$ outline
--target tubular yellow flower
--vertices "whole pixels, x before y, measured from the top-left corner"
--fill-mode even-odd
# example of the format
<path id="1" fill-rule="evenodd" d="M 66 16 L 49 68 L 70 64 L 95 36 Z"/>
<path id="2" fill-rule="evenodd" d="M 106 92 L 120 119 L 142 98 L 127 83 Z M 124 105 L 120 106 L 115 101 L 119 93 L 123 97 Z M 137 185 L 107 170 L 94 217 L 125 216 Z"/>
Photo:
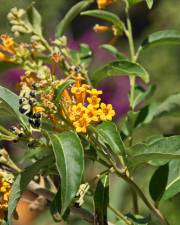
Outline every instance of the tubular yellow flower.
<path id="1" fill-rule="evenodd" d="M 78 120 L 73 123 L 74 127 L 76 128 L 76 132 L 81 133 L 79 132 L 86 133 L 87 131 L 87 127 L 88 127 L 90 123 L 90 119 L 88 119 L 88 118 L 84 116 L 82 117 Z"/>
<path id="2" fill-rule="evenodd" d="M 13 180 L 12 175 L 8 175 L 8 174 L 4 172 L 0 172 L 0 192 L 1 196 L 0 201 L 0 223 L 3 221 L 5 214 L 6 209 L 7 211 L 9 198 L 12 182 Z"/>
<path id="3" fill-rule="evenodd" d="M 75 96 L 75 99 L 77 103 L 83 103 L 86 95 L 86 89 L 85 88 L 81 86 L 79 87 L 73 86 L 71 89 L 72 94 Z"/>
<path id="4" fill-rule="evenodd" d="M 84 107 L 82 103 L 78 103 L 77 105 L 73 105 L 69 113 L 69 117 L 71 121 L 75 121 L 82 117 L 84 113 L 86 108 Z"/>
<path id="5" fill-rule="evenodd" d="M 15 44 L 13 38 L 12 38 L 9 36 L 5 34 L 2 34 L 4 35 L 0 35 L 2 36 L 0 37 L 2 41 L 3 47 L 2 46 L 3 49 L 2 50 L 12 53 L 14 53 L 15 52 L 14 47 Z"/>
<path id="6" fill-rule="evenodd" d="M 97 122 L 99 119 L 97 108 L 96 110 L 93 106 L 93 104 L 92 106 L 91 104 L 87 106 L 84 116 L 92 121 Z"/>
<path id="7" fill-rule="evenodd" d="M 97 33 L 103 33 L 109 31 L 110 31 L 113 29 L 109 26 L 105 26 L 97 24 L 93 27 L 93 30 Z"/>
<path id="8" fill-rule="evenodd" d="M 101 100 L 101 98 L 97 98 L 99 97 L 97 95 L 93 95 L 93 96 L 87 98 L 88 103 L 92 105 L 94 108 L 98 108 L 99 106 L 99 104 Z"/>
<path id="9" fill-rule="evenodd" d="M 105 9 L 108 5 L 112 4 L 113 0 L 97 0 L 98 8 L 101 9 Z"/>
<path id="10" fill-rule="evenodd" d="M 107 105 L 103 103 L 101 103 L 100 108 L 102 109 L 99 109 L 99 113 L 100 119 L 104 121 L 105 120 L 112 120 L 112 117 L 115 116 L 115 111 L 113 109 L 111 104 L 107 104 Z"/>
<path id="11" fill-rule="evenodd" d="M 102 94 L 103 92 L 100 90 L 94 89 L 90 89 L 92 90 L 88 90 L 87 93 L 91 94 L 89 95 L 93 95 L 97 96 Z"/>

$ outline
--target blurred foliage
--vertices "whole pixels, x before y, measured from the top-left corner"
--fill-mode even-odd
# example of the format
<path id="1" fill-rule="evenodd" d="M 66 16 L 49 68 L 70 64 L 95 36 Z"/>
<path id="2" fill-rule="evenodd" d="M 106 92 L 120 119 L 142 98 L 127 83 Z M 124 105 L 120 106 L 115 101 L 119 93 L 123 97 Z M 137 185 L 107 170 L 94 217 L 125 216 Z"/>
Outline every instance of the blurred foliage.
<path id="1" fill-rule="evenodd" d="M 151 76 L 152 83 L 157 84 L 157 90 L 155 94 L 155 100 L 163 100 L 169 95 L 180 91 L 180 78 L 179 74 L 180 68 L 179 60 L 180 56 L 180 47 L 165 47 L 162 46 L 150 49 L 144 52 L 140 59 L 142 63 L 149 72 Z M 180 0 L 159 0 L 152 11 L 148 12 L 145 8 L 140 5 L 139 8 L 134 8 L 132 13 L 134 18 L 137 14 L 144 15 L 140 17 L 141 22 L 135 20 L 135 25 L 139 33 L 135 30 L 136 36 L 136 42 L 140 43 L 147 34 L 159 30 L 171 28 L 172 29 L 180 29 Z M 73 1 L 57 0 L 50 1 L 48 0 L 36 0 L 36 6 L 42 15 L 44 28 L 46 33 L 51 34 L 59 20 L 61 19 Z M 142 140 L 144 136 L 156 134 L 163 132 L 167 134 L 180 133 L 180 120 L 167 117 L 154 122 L 152 125 L 145 129 L 142 128 L 136 132 L 135 136 L 138 140 Z M 122 181 L 113 177 L 111 181 L 113 183 L 111 201 L 114 206 L 118 206 L 125 211 L 130 201 L 130 195 L 129 197 L 129 201 L 123 202 L 122 201 L 124 195 L 129 195 L 129 191 L 123 181 Z M 6 32 L 9 28 L 6 16 L 9 10 L 13 7 L 26 7 L 33 1 L 29 0 L 0 0 L 1 4 L 0 11 L 0 16 L 1 20 L 0 27 L 0 33 Z M 179 194 L 172 199 L 161 203 L 161 207 L 165 213 L 168 212 L 167 216 L 171 225 L 178 225 L 180 220 L 179 210 L 180 198 Z M 142 186 L 148 186 L 143 184 L 148 182 L 154 169 L 149 168 L 145 171 L 142 167 L 141 171 L 137 171 L 137 181 L 139 180 Z M 54 224 L 50 218 L 49 212 L 41 216 L 35 224 L 36 225 Z M 75 220 L 70 224 L 75 225 L 85 225 L 85 222 L 79 222 Z M 111 220 L 115 221 L 114 215 L 110 212 L 109 212 Z M 77 27 L 81 27 L 80 18 L 76 23 Z M 123 40 L 119 43 L 122 47 Z M 126 46 L 123 46 L 124 50 L 125 52 Z M 143 20 L 145 21 L 145 25 L 143 24 Z M 86 29 L 89 29 L 88 25 Z"/>

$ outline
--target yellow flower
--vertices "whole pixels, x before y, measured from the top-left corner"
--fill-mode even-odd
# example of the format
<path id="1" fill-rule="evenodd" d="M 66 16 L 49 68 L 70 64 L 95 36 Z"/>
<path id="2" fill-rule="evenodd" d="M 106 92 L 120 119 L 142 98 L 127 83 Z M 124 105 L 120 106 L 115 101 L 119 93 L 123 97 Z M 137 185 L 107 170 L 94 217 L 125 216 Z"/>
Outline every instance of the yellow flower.
<path id="1" fill-rule="evenodd" d="M 89 87 L 88 85 L 84 84 L 80 86 L 74 86 L 71 88 L 71 92 L 75 97 L 76 103 L 84 103 L 84 102 L 86 95 L 87 90 Z"/>
<path id="2" fill-rule="evenodd" d="M 87 93 L 88 93 L 92 96 L 93 95 L 97 96 L 102 94 L 102 91 L 100 90 L 94 89 L 90 89 L 92 90 L 88 90 Z"/>
<path id="3" fill-rule="evenodd" d="M 5 210 L 7 210 L 8 206 L 9 197 L 12 183 L 13 182 L 13 178 L 12 175 L 8 174 L 4 172 L 0 172 L 0 192 L 1 196 L 0 201 L 0 224 L 3 220 L 5 215 Z"/>
<path id="4" fill-rule="evenodd" d="M 1 38 L 2 44 L 0 44 L 0 50 L 4 52 L 0 52 L 0 61 L 14 61 L 14 58 L 12 57 L 15 52 L 15 48 L 14 50 L 15 44 L 13 38 L 9 37 L 8 35 L 4 34 L 5 35 L 1 35 L 0 40 Z"/>
<path id="5" fill-rule="evenodd" d="M 99 106 L 99 104 L 101 100 L 100 97 L 99 99 L 97 95 L 93 95 L 93 96 L 87 98 L 88 103 L 92 105 L 94 108 L 98 108 Z"/>
<path id="6" fill-rule="evenodd" d="M 42 107 L 40 106 L 36 106 L 34 107 L 33 108 L 33 114 L 36 113 L 40 113 L 46 110 Z"/>
<path id="7" fill-rule="evenodd" d="M 76 128 L 76 132 L 81 133 L 79 132 L 86 133 L 87 131 L 87 127 L 88 127 L 90 123 L 90 119 L 84 116 L 82 117 L 78 120 L 73 123 L 74 127 Z"/>
<path id="8" fill-rule="evenodd" d="M 105 9 L 108 5 L 112 4 L 113 0 L 97 0 L 98 8 L 101 9 Z"/>
<path id="9" fill-rule="evenodd" d="M 2 34 L 4 35 L 0 35 L 2 36 L 0 37 L 2 41 L 3 46 L 0 47 L 4 48 L 2 50 L 9 52 L 14 53 L 14 47 L 15 43 L 13 39 L 14 38 L 12 38 L 9 36 L 5 34 Z"/>
<path id="10" fill-rule="evenodd" d="M 106 26 L 97 24 L 93 27 L 93 30 L 97 33 L 103 33 L 109 31 L 113 30 L 112 29 L 110 26 Z"/>
<path id="11" fill-rule="evenodd" d="M 82 117 L 84 113 L 86 108 L 84 107 L 82 103 L 78 103 L 77 105 L 73 105 L 70 110 L 69 115 L 69 117 L 71 121 L 75 121 Z"/>
<path id="12" fill-rule="evenodd" d="M 85 112 L 84 116 L 92 121 L 93 121 L 97 122 L 99 119 L 98 113 L 97 109 L 92 106 L 94 105 L 88 105 Z"/>
<path id="13" fill-rule="evenodd" d="M 103 103 L 101 103 L 100 108 L 102 109 L 99 109 L 99 113 L 100 119 L 104 121 L 105 120 L 112 120 L 112 117 L 115 116 L 115 111 L 113 109 L 111 104 L 107 104 L 107 105 Z"/>

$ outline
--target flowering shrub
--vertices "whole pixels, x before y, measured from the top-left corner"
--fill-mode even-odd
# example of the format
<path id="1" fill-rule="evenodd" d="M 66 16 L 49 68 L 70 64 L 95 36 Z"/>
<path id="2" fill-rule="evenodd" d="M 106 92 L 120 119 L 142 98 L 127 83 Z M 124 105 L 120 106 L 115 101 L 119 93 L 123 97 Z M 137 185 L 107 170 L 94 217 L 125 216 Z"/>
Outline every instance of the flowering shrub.
<path id="1" fill-rule="evenodd" d="M 168 225 L 168 222 L 159 209 L 159 203 L 161 199 L 169 199 L 179 192 L 180 188 L 179 176 L 180 156 L 180 136 L 176 135 L 168 137 L 160 136 L 148 137 L 140 143 L 135 144 L 133 133 L 135 129 L 151 122 L 156 118 L 170 113 L 179 112 L 180 102 L 180 94 L 175 94 L 157 105 L 148 101 L 154 94 L 155 87 L 149 83 L 150 79 L 148 73 L 138 61 L 140 54 L 148 47 L 164 43 L 180 44 L 180 32 L 173 30 L 159 31 L 148 36 L 136 51 L 135 49 L 129 12 L 130 7 L 142 1 L 140 0 L 122 0 L 127 21 L 122 21 L 117 15 L 107 10 L 107 6 L 114 4 L 114 0 L 96 0 L 99 9 L 84 11 L 94 0 L 84 0 L 73 6 L 57 27 L 55 38 L 51 40 L 46 40 L 42 31 L 40 15 L 32 4 L 27 10 L 14 8 L 7 15 L 14 37 L 5 34 L 1 34 L 0 53 L 0 68 L 18 67 L 25 71 L 18 86 L 19 94 L 18 96 L 6 88 L 1 86 L 0 90 L 1 108 L 14 115 L 17 121 L 9 127 L 0 126 L 0 140 L 16 143 L 23 143 L 26 152 L 23 157 L 25 166 L 21 169 L 19 165 L 12 161 L 7 151 L 3 148 L 0 152 L 0 162 L 2 166 L 0 173 L 0 218 L 2 224 L 11 224 L 13 218 L 18 219 L 16 208 L 18 202 L 25 189 L 37 194 L 36 209 L 42 207 L 42 202 L 38 199 L 43 198 L 44 204 L 49 206 L 52 215 L 56 222 L 67 220 L 73 213 L 91 224 L 103 225 L 110 224 L 107 212 L 108 207 L 114 212 L 117 218 L 117 224 L 149 224 L 153 221 L 158 221 L 158 224 Z M 89 75 L 89 66 L 92 56 L 91 49 L 85 44 L 81 44 L 79 52 L 68 48 L 67 38 L 64 34 L 68 26 L 75 16 L 80 13 L 84 16 L 94 16 L 111 24 L 106 26 L 97 24 L 93 27 L 95 32 L 112 32 L 112 41 L 102 47 L 114 55 L 116 59 L 110 62 Z M 112 122 L 115 112 L 112 105 L 103 103 L 101 99 L 102 91 L 95 88 L 96 84 L 107 77 L 125 75 L 129 76 L 130 84 L 130 91 L 129 95 L 130 109 L 126 116 L 118 123 Z M 132 204 L 134 209 L 131 213 L 126 215 L 113 207 L 109 201 L 109 178 L 110 174 L 115 174 L 126 182 L 131 188 L 133 197 Z M 149 186 L 150 200 L 136 182 L 134 178 L 135 169 L 143 164 L 151 164 L 157 168 L 150 181 Z M 104 169 L 91 180 L 87 180 L 84 175 L 85 163 L 89 160 L 99 163 Z M 125 36 L 129 44 L 129 58 L 113 46 L 121 36 Z M 138 210 L 138 197 L 142 200 L 152 213 L 152 217 L 143 217 Z M 92 212 L 85 209 L 84 204 L 88 195 L 93 199 L 94 205 Z M 135 80 L 139 78 L 147 84 L 147 88 L 143 89 Z M 18 37 L 25 35 L 30 38 L 29 42 L 20 42 Z M 145 0 L 150 10 L 153 4 L 153 0 Z"/>

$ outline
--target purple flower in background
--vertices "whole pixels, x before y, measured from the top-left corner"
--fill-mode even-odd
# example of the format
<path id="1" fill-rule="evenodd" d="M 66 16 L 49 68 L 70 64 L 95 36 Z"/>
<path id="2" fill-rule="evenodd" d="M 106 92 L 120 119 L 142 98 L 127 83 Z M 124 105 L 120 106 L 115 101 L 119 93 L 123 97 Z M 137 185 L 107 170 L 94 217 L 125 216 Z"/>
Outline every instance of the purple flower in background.
<path id="1" fill-rule="evenodd" d="M 122 115 L 127 113 L 129 108 L 129 104 L 128 95 L 130 87 L 129 82 L 129 78 L 126 76 L 122 76 L 124 77 L 114 77 L 108 78 L 100 83 L 98 86 L 98 89 L 100 89 L 103 91 L 102 100 L 105 104 L 111 103 L 116 112 L 115 120 L 119 119 Z"/>
<path id="2" fill-rule="evenodd" d="M 2 74 L 1 75 L 0 79 L 1 85 L 5 86 L 12 90 L 16 92 L 17 91 L 17 87 L 16 89 L 18 83 L 20 82 L 20 76 L 24 74 L 24 71 L 21 69 L 17 69 L 13 68 L 15 69 L 10 69 Z"/>

